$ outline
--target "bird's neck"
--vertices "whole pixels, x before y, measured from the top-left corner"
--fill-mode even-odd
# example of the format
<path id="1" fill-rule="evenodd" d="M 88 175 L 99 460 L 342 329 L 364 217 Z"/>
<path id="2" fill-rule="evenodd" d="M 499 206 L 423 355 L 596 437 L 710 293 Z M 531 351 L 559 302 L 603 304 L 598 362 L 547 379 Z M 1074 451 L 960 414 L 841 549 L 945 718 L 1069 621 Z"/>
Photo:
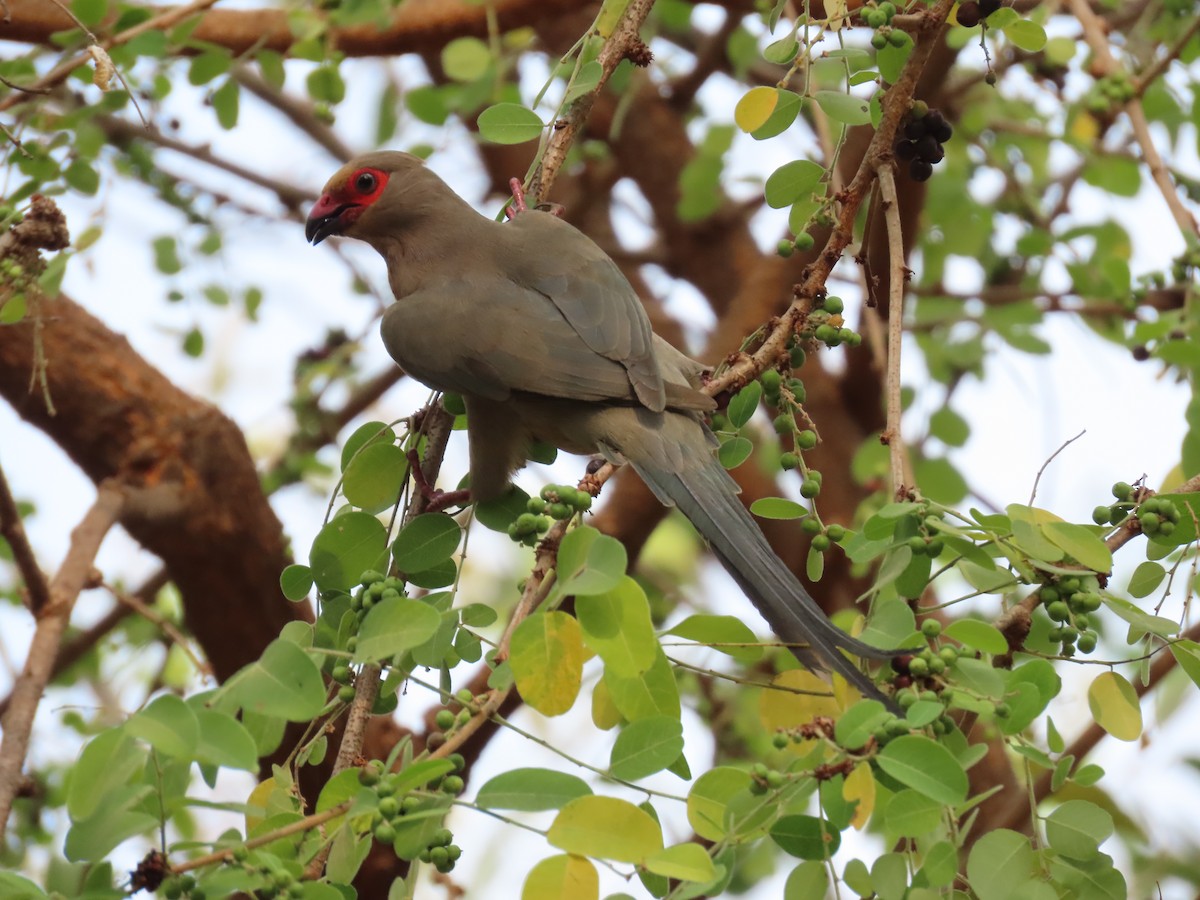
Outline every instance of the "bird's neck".
<path id="1" fill-rule="evenodd" d="M 411 211 L 411 217 L 372 242 L 387 262 L 390 286 L 398 299 L 429 286 L 462 277 L 465 267 L 469 268 L 483 259 L 495 238 L 493 231 L 499 224 L 481 215 L 459 198 L 454 197 L 452 202 L 443 202 L 433 209 Z"/>

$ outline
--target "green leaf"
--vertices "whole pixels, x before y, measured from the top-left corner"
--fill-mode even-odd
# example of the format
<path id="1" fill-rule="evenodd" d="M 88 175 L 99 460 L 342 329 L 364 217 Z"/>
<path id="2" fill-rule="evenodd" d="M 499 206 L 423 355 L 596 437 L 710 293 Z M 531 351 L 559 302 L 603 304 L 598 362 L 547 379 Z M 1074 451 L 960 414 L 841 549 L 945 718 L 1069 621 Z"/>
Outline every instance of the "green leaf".
<path id="1" fill-rule="evenodd" d="M 919 838 L 937 829 L 941 823 L 944 805 L 914 790 L 907 789 L 894 794 L 883 812 L 884 825 L 889 837 L 896 838 L 900 837 Z"/>
<path id="2" fill-rule="evenodd" d="M 1139 599 L 1148 596 L 1155 591 L 1166 576 L 1166 571 L 1162 565 L 1156 562 L 1147 560 L 1141 563 L 1135 570 L 1130 580 L 1128 589 L 1131 596 Z"/>
<path id="3" fill-rule="evenodd" d="M 1113 834 L 1113 819 L 1109 813 L 1095 804 L 1084 800 L 1068 800 L 1052 812 L 1045 822 L 1046 837 L 1050 847 L 1062 855 L 1076 859 L 1085 860 L 1095 856 L 1099 850 L 1099 846 Z"/>
<path id="4" fill-rule="evenodd" d="M 735 469 L 747 460 L 753 451 L 753 444 L 749 439 L 737 436 L 724 441 L 721 445 L 718 452 L 718 458 L 722 466 L 728 469 Z"/>
<path id="5" fill-rule="evenodd" d="M 757 635 L 738 617 L 726 615 L 695 614 L 685 619 L 666 633 L 707 645 L 738 660 L 749 662 L 759 659 L 762 655 L 764 649 L 759 646 L 724 646 L 728 645 L 754 645 L 757 641 Z"/>
<path id="6" fill-rule="evenodd" d="M 155 265 L 159 272 L 165 275 L 171 275 L 176 274 L 182 270 L 182 264 L 179 260 L 175 238 L 170 236 L 161 236 L 153 240 L 151 245 L 154 256 Z"/>
<path id="7" fill-rule="evenodd" d="M 606 664 L 604 682 L 614 706 L 627 721 L 634 721 L 651 716 L 663 715 L 678 718 L 681 713 L 681 704 L 672 666 L 661 649 L 656 652 L 654 661 L 650 668 L 643 673 L 631 674 L 618 671 Z"/>
<path id="8" fill-rule="evenodd" d="M 345 591 L 358 584 L 364 571 L 377 568 L 385 557 L 387 536 L 385 528 L 374 516 L 361 512 L 350 512 L 337 517 L 323 527 L 314 540 L 310 554 L 310 563 L 316 585 L 323 591 Z"/>
<path id="9" fill-rule="evenodd" d="M 77 159 L 69 165 L 63 172 L 64 179 L 69 186 L 79 192 L 90 196 L 96 194 L 100 185 L 100 177 L 96 170 L 86 162 Z"/>
<path id="10" fill-rule="evenodd" d="M 100 733 L 85 746 L 74 766 L 69 769 L 66 798 L 67 811 L 73 820 L 87 819 L 97 811 L 108 793 L 127 785 L 144 765 L 147 755 L 144 749 L 137 745 L 122 729 L 112 728 Z"/>
<path id="11" fill-rule="evenodd" d="M 724 840 L 728 833 L 729 803 L 734 797 L 748 791 L 752 779 L 746 771 L 729 766 L 717 766 L 698 776 L 687 796 L 687 814 L 689 823 L 698 836 L 713 841 Z"/>
<path id="12" fill-rule="evenodd" d="M 1047 35 L 1042 26 L 1028 19 L 1019 19 L 1003 28 L 1003 32 L 1008 39 L 1019 48 L 1028 52 L 1037 52 L 1043 49 L 1047 41 Z"/>
<path id="13" fill-rule="evenodd" d="M 561 542 L 557 559 L 557 581 L 554 592 L 558 595 L 568 595 L 585 596 L 609 592 L 618 586 L 625 577 L 627 565 L 627 555 L 624 546 L 617 540 L 585 525 L 577 528 L 567 534 Z"/>
<path id="14" fill-rule="evenodd" d="M 258 770 L 258 750 L 254 738 L 243 724 L 228 714 L 211 709 L 202 708 L 194 710 L 198 728 L 198 740 L 193 751 L 193 756 L 199 763 L 253 772 Z"/>
<path id="15" fill-rule="evenodd" d="M 575 76 L 563 98 L 563 105 L 568 104 L 582 96 L 594 90 L 603 76 L 603 66 L 596 60 L 591 60 L 583 65 Z"/>
<path id="16" fill-rule="evenodd" d="M 124 726 L 127 733 L 144 741 L 160 753 L 186 760 L 192 759 L 192 752 L 199 739 L 198 723 L 195 713 L 183 700 L 172 694 L 166 694 L 156 698 L 146 707 L 131 717 Z"/>
<path id="17" fill-rule="evenodd" d="M 346 86 L 337 66 L 329 64 L 319 66 L 310 72 L 306 79 L 306 87 L 310 97 L 315 101 L 331 104 L 338 104 L 345 98 Z"/>
<path id="18" fill-rule="evenodd" d="M 93 861 L 103 858 L 125 840 L 150 831 L 158 826 L 159 818 L 145 811 L 146 802 L 155 789 L 150 785 L 138 783 L 122 787 L 105 795 L 105 804 L 87 819 L 73 823 L 65 838 L 64 853 L 69 861 Z"/>
<path id="19" fill-rule="evenodd" d="M 299 601 L 307 597 L 314 583 L 312 571 L 308 566 L 294 564 L 286 567 L 280 575 L 280 581 L 281 591 L 288 600 Z"/>
<path id="20" fill-rule="evenodd" d="M 658 823 L 646 812 L 628 801 L 606 796 L 584 796 L 571 801 L 558 814 L 547 832 L 547 840 L 551 845 L 568 852 L 629 863 L 640 863 L 664 848 L 662 832 Z"/>
<path id="21" fill-rule="evenodd" d="M 905 785 L 943 804 L 950 805 L 961 803 L 966 799 L 968 788 L 967 776 L 960 762 L 943 746 L 922 735 L 904 735 L 888 743 L 878 756 L 878 765 L 889 775 Z"/>
<path id="22" fill-rule="evenodd" d="M 428 85 L 414 88 L 404 95 L 404 102 L 406 107 L 418 121 L 436 126 L 444 125 L 450 114 L 450 110 L 446 103 L 447 92 L 445 88 L 438 86 Z"/>
<path id="23" fill-rule="evenodd" d="M 10 900 L 41 900 L 47 896 L 43 890 L 27 879 L 14 873 L 0 872 L 0 894 Z"/>
<path id="24" fill-rule="evenodd" d="M 734 115 L 735 124 L 744 132 L 754 132 L 767 123 L 779 100 L 777 88 L 761 86 L 753 88 L 744 95 L 735 106 Z"/>
<path id="25" fill-rule="evenodd" d="M 1097 532 L 1098 528 L 1063 522 L 1048 522 L 1041 528 L 1045 537 L 1082 565 L 1096 572 L 1107 573 L 1112 570 L 1112 554 Z"/>
<path id="26" fill-rule="evenodd" d="M 427 513 L 415 517 L 405 525 L 392 545 L 392 555 L 398 569 L 402 572 L 419 572 L 427 570 L 452 557 L 462 538 L 462 529 L 455 520 L 445 513 Z"/>
<path id="27" fill-rule="evenodd" d="M 521 900 L 596 900 L 599 896 L 599 876 L 594 864 L 590 860 L 574 854 L 560 854 L 539 861 L 529 872 L 522 888 Z"/>
<path id="28" fill-rule="evenodd" d="M 478 38 L 469 36 L 454 39 L 444 46 L 441 52 L 441 63 L 446 76 L 455 81 L 462 82 L 471 82 L 480 78 L 487 72 L 492 60 L 491 53 L 487 44 Z"/>
<path id="29" fill-rule="evenodd" d="M 890 43 L 877 51 L 876 58 L 880 74 L 885 81 L 890 84 L 896 83 L 912 51 L 914 44 L 910 41 L 906 41 L 902 46 L 898 47 Z"/>
<path id="30" fill-rule="evenodd" d="M 478 117 L 477 124 L 480 135 L 484 140 L 498 144 L 517 144 L 537 139 L 545 125 L 533 110 L 516 103 L 506 102 L 487 107 Z"/>
<path id="31" fill-rule="evenodd" d="M 971 849 L 967 863 L 967 876 L 970 886 L 980 900 L 1008 900 L 1017 896 L 1017 890 L 1032 875 L 1035 859 L 1033 849 L 1025 836 L 1007 829 L 999 829 L 983 834 Z"/>
<path id="32" fill-rule="evenodd" d="M 206 84 L 215 78 L 226 73 L 232 65 L 232 58 L 229 51 L 222 49 L 207 51 L 196 56 L 190 62 L 188 74 L 188 79 L 191 84 L 198 86 Z"/>
<path id="33" fill-rule="evenodd" d="M 475 519 L 490 530 L 504 532 L 519 516 L 527 511 L 528 494 L 516 485 L 510 485 L 507 491 L 496 499 L 475 503 Z"/>
<path id="34" fill-rule="evenodd" d="M 1091 684 L 1088 691 L 1089 708 L 1096 723 L 1112 736 L 1123 741 L 1136 741 L 1142 734 L 1142 715 L 1139 701 L 1135 689 L 1120 673 L 1110 671 L 1100 674 Z"/>
<path id="35" fill-rule="evenodd" d="M 637 677 L 651 668 L 661 652 L 650 617 L 648 601 L 642 588 L 633 578 L 623 575 L 613 589 L 604 593 L 577 597 L 576 612 L 586 645 L 601 657 L 608 673 Z"/>
<path id="36" fill-rule="evenodd" d="M 479 789 L 475 803 L 483 809 L 502 809 L 533 812 L 562 808 L 567 803 L 579 797 L 591 795 L 592 791 L 586 782 L 576 776 L 554 770 L 539 768 L 519 768 L 501 773 L 488 781 Z"/>
<path id="37" fill-rule="evenodd" d="M 1008 642 L 997 628 L 989 623 L 979 619 L 964 618 L 953 622 L 944 629 L 943 635 L 976 650 L 995 655 L 1008 653 Z"/>
<path id="38" fill-rule="evenodd" d="M 699 844 L 689 842 L 668 847 L 646 858 L 644 863 L 646 870 L 671 879 L 704 883 L 709 882 L 718 877 L 718 873 L 708 852 Z"/>
<path id="39" fill-rule="evenodd" d="M 795 121 L 802 107 L 802 98 L 795 92 L 777 88 L 777 101 L 773 111 L 763 124 L 751 132 L 751 137 L 755 140 L 765 140 L 776 136 L 787 130 Z"/>
<path id="40" fill-rule="evenodd" d="M 929 426 L 931 435 L 949 446 L 960 447 L 965 444 L 970 434 L 970 427 L 967 421 L 947 405 L 931 414 Z"/>
<path id="41" fill-rule="evenodd" d="M 345 441 L 341 453 L 340 470 L 344 473 L 357 453 L 364 448 L 376 443 L 395 444 L 396 436 L 392 428 L 384 422 L 372 421 L 359 426 Z"/>
<path id="42" fill-rule="evenodd" d="M 864 747 L 874 732 L 892 714 L 877 700 L 865 699 L 856 703 L 844 712 L 835 723 L 835 739 L 840 746 L 853 750 Z"/>
<path id="43" fill-rule="evenodd" d="M 359 450 L 349 462 L 343 477 L 342 492 L 348 502 L 368 513 L 375 514 L 393 506 L 398 499 L 408 474 L 408 464 L 404 452 L 392 443 L 375 442 Z"/>
<path id="44" fill-rule="evenodd" d="M 581 684 L 584 653 L 582 634 L 578 621 L 566 613 L 559 611 L 533 614 L 519 625 L 513 634 L 509 661 L 518 690 L 525 702 L 544 715 L 551 716 L 562 714 L 570 709 L 578 695 Z"/>
<path id="45" fill-rule="evenodd" d="M 259 659 L 242 670 L 229 684 L 238 703 L 247 711 L 297 722 L 312 720 L 325 705 L 325 688 L 319 669 L 308 654 L 293 642 L 280 638 L 269 644 Z"/>
<path id="46" fill-rule="evenodd" d="M 727 409 L 727 416 L 735 429 L 739 429 L 749 422 L 757 409 L 762 395 L 762 387 L 759 381 L 751 381 L 730 399 Z"/>
<path id="47" fill-rule="evenodd" d="M 680 719 L 664 716 L 653 716 L 629 723 L 619 733 L 611 753 L 609 769 L 613 777 L 626 781 L 634 781 L 647 777 L 668 767 L 681 755 L 684 746 L 683 727 Z"/>
<path id="48" fill-rule="evenodd" d="M 808 509 L 801 504 L 785 498 L 775 497 L 764 497 L 754 501 L 750 508 L 751 513 L 761 518 L 777 520 L 790 520 L 802 518 L 808 515 Z"/>
<path id="49" fill-rule="evenodd" d="M 770 829 L 770 837 L 778 846 L 790 855 L 809 860 L 827 860 L 836 853 L 840 845 L 841 834 L 826 821 L 809 815 L 789 815 L 778 819 Z"/>
<path id="50" fill-rule="evenodd" d="M 368 611 L 359 628 L 354 660 L 359 663 L 383 661 L 422 645 L 437 633 L 442 619 L 437 610 L 427 603 L 402 596 L 389 598 L 378 602 Z"/>
<path id="51" fill-rule="evenodd" d="M 790 206 L 815 190 L 825 173 L 825 169 L 818 164 L 807 160 L 797 160 L 785 164 L 774 171 L 765 183 L 765 198 L 770 207 L 778 209 Z"/>
<path id="52" fill-rule="evenodd" d="M 240 85 L 232 78 L 228 78 L 217 90 L 212 93 L 210 100 L 220 126 L 227 130 L 234 128 L 237 123 L 239 115 Z"/>
<path id="53" fill-rule="evenodd" d="M 834 121 L 849 125 L 861 125 L 870 124 L 871 116 L 868 102 L 861 98 L 837 91 L 821 90 L 814 93 L 814 98 L 823 111 Z"/>

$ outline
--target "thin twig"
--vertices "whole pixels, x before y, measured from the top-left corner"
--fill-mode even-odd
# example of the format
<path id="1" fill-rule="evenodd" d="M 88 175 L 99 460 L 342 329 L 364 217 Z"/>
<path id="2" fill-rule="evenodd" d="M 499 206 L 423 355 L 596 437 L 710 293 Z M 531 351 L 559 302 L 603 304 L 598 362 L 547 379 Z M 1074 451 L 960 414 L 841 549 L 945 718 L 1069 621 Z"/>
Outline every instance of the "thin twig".
<path id="1" fill-rule="evenodd" d="M 0 467 L 0 536 L 6 540 L 11 550 L 18 569 L 24 581 L 28 595 L 28 608 L 36 617 L 49 604 L 50 590 L 45 576 L 38 564 L 24 529 L 22 520 L 3 469 Z"/>
<path id="2" fill-rule="evenodd" d="M 1143 159 L 1180 230 L 1194 236 L 1200 236 L 1200 230 L 1194 217 L 1183 204 L 1167 169 L 1154 144 L 1139 94 L 1135 93 L 1124 105 L 1136 141 L 1142 152 Z M 1070 10 L 1080 22 L 1083 29 L 1084 37 L 1092 52 L 1099 71 L 1106 76 L 1120 71 L 1121 65 L 1112 54 L 1102 21 L 1093 11 L 1087 0 L 1067 0 Z"/>
<path id="3" fill-rule="evenodd" d="M 124 493 L 119 483 L 109 480 L 100 484 L 95 502 L 72 533 L 70 547 L 61 566 L 50 585 L 50 599 L 39 615 L 24 667 L 14 686 L 11 703 L 3 719 L 3 736 L 0 742 L 0 843 L 3 842 L 12 805 L 22 783 L 22 773 L 35 715 L 44 690 L 49 681 L 60 644 L 77 597 L 93 581 L 93 561 L 104 538 L 117 521 L 124 502 Z"/>
<path id="4" fill-rule="evenodd" d="M 911 485 L 908 475 L 908 462 L 901 429 L 902 412 L 901 355 L 903 332 L 903 303 L 907 272 L 905 265 L 902 230 L 897 194 L 891 160 L 885 160 L 876 168 L 889 248 L 889 296 L 887 325 L 886 412 L 886 427 L 880 439 L 889 449 L 891 484 L 893 495 L 897 500 L 903 499 Z"/>
<path id="5" fill-rule="evenodd" d="M 1086 429 L 1079 432 L 1079 433 L 1063 442 L 1043 463 L 1036 474 L 1029 500 L 1029 505 L 1032 506 L 1036 497 L 1041 477 L 1052 461 L 1067 448 L 1071 444 L 1078 440 L 1086 433 Z"/>
<path id="6" fill-rule="evenodd" d="M 184 653 L 197 671 L 205 677 L 213 677 L 213 671 L 210 664 L 196 655 L 187 638 L 172 622 L 134 594 L 130 594 L 106 583 L 105 586 L 117 601 L 156 626 Z"/>

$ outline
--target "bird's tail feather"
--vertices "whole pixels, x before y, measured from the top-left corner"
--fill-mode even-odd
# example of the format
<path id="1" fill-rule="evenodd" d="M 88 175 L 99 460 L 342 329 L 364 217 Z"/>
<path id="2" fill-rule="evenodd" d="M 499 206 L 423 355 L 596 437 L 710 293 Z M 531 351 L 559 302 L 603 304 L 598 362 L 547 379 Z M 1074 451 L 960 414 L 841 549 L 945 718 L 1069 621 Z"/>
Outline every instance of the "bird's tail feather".
<path id="1" fill-rule="evenodd" d="M 738 486 L 710 452 L 705 452 L 702 459 L 692 459 L 672 470 L 647 460 L 629 459 L 635 469 L 660 500 L 676 505 L 708 541 L 719 559 L 779 637 L 791 645 L 795 656 L 808 668 L 835 670 L 865 694 L 890 703 L 879 691 L 873 681 L 839 651 L 843 649 L 859 657 L 882 660 L 894 657 L 898 652 L 876 648 L 854 638 L 832 624 L 791 571 L 773 551 L 759 527 L 737 497 Z"/>

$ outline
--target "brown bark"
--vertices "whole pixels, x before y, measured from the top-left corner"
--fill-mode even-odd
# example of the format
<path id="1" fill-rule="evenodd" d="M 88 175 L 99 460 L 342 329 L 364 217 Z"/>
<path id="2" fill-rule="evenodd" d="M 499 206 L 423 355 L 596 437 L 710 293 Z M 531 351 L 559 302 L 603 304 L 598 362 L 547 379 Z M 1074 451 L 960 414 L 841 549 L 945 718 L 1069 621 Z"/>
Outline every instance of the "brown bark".
<path id="1" fill-rule="evenodd" d="M 114 477 L 131 486 L 121 523 L 136 540 L 163 560 L 183 598 L 188 623 L 221 680 L 257 656 L 289 620 L 310 617 L 308 607 L 289 603 L 279 591 L 279 572 L 291 561 L 281 526 L 260 488 L 254 464 L 239 428 L 216 408 L 179 390 L 131 348 L 128 342 L 67 297 L 37 303 L 32 312 L 42 323 L 37 335 L 32 317 L 21 324 L 0 328 L 0 393 L 22 417 L 48 434 L 96 484 Z M 50 413 L 39 389 L 29 390 L 37 340 L 41 341 L 47 364 L 46 385 L 57 411 Z"/>

